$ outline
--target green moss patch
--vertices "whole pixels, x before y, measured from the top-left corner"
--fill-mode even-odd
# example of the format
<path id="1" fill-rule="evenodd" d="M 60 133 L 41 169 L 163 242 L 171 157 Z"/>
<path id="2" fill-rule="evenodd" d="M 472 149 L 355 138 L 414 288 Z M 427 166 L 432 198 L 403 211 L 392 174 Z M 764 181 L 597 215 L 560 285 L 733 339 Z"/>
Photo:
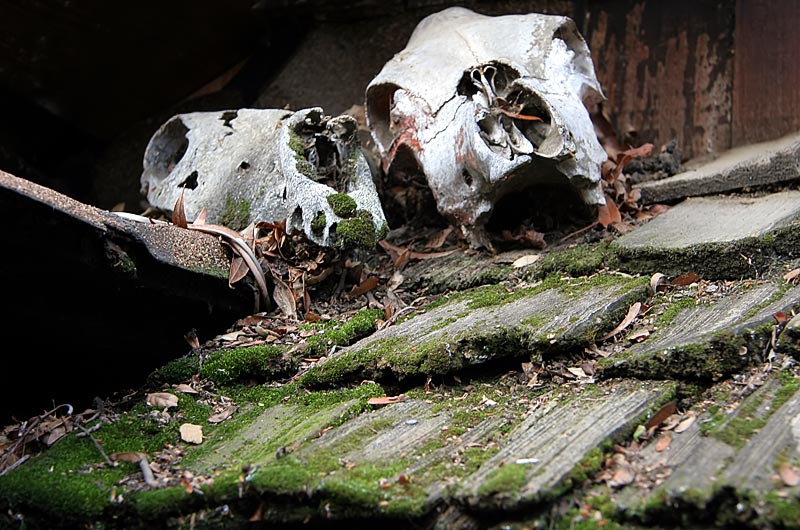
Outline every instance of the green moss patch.
<path id="1" fill-rule="evenodd" d="M 340 221 L 337 225 L 336 233 L 339 239 L 339 245 L 343 248 L 350 248 L 373 249 L 377 243 L 375 224 L 370 213 L 364 210 L 359 210 L 354 217 Z"/>
<path id="2" fill-rule="evenodd" d="M 326 197 L 328 203 L 331 207 L 336 215 L 344 219 L 352 218 L 356 214 L 357 204 L 355 200 L 347 194 L 341 193 L 334 193 Z"/>
<path id="3" fill-rule="evenodd" d="M 243 199 L 237 201 L 229 195 L 226 198 L 225 205 L 218 218 L 218 223 L 234 230 L 239 231 L 245 228 L 250 223 L 251 207 L 249 202 Z"/>

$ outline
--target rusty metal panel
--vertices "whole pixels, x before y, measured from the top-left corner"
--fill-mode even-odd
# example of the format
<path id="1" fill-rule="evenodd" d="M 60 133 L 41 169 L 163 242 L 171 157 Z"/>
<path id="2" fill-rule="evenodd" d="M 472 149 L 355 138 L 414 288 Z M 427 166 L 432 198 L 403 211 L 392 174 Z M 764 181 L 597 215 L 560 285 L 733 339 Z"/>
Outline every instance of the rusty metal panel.
<path id="1" fill-rule="evenodd" d="M 800 10 L 795 0 L 738 0 L 736 4 L 736 45 L 733 94 L 733 144 L 738 145 L 772 139 L 800 129 L 800 33 Z"/>
<path id="2" fill-rule="evenodd" d="M 688 157 L 724 150 L 731 146 L 734 7 L 732 3 L 704 0 L 677 0 L 670 2 L 633 1 L 617 2 L 588 1 L 583 21 L 583 31 L 592 52 L 599 79 L 607 97 L 606 112 L 622 141 L 635 145 L 650 141 L 659 146 L 675 138 Z"/>

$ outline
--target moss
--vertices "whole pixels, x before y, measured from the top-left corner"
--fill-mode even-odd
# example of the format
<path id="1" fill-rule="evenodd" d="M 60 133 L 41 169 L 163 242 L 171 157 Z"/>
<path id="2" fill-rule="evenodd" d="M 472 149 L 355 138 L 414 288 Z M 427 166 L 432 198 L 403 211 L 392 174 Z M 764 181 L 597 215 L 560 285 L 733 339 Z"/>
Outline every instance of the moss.
<path id="1" fill-rule="evenodd" d="M 311 229 L 314 234 L 321 235 L 326 227 L 327 223 L 326 214 L 322 211 L 318 211 L 314 217 L 311 223 Z"/>
<path id="2" fill-rule="evenodd" d="M 686 297 L 684 298 L 680 298 L 670 303 L 667 307 L 657 318 L 655 324 L 658 327 L 663 327 L 672 323 L 678 315 L 681 312 L 685 309 L 697 306 L 694 298 Z M 653 303 L 653 305 L 659 303 L 657 298 Z"/>
<path id="3" fill-rule="evenodd" d="M 219 385 L 229 384 L 236 381 L 257 380 L 271 380 L 278 376 L 286 375 L 297 369 L 296 361 L 285 355 L 285 349 L 276 346 L 258 345 L 247 347 L 221 350 L 211 353 L 205 361 L 200 371 L 201 376 Z"/>
<path id="4" fill-rule="evenodd" d="M 305 356 L 322 356 L 327 354 L 333 346 L 346 346 L 357 340 L 370 334 L 377 329 L 378 320 L 385 316 L 384 311 L 377 309 L 371 310 L 361 310 L 345 323 L 327 322 L 320 334 L 311 336 L 306 339 L 307 347 Z"/>
<path id="5" fill-rule="evenodd" d="M 348 219 L 355 216 L 357 208 L 357 204 L 355 200 L 347 194 L 341 193 L 334 193 L 326 197 L 328 203 L 336 215 L 344 219 Z"/>
<path id="6" fill-rule="evenodd" d="M 229 194 L 226 198 L 224 207 L 218 218 L 218 223 L 234 230 L 239 231 L 245 228 L 250 222 L 251 208 L 250 203 L 244 199 L 237 201 L 232 198 Z"/>
<path id="7" fill-rule="evenodd" d="M 795 529 L 800 528 L 800 503 L 797 498 L 786 498 L 778 496 L 777 492 L 771 491 L 765 495 L 764 502 L 766 509 L 761 512 L 759 519 L 763 524 L 757 526 L 761 528 L 778 528 Z"/>
<path id="8" fill-rule="evenodd" d="M 187 355 L 169 362 L 165 365 L 153 371 L 148 377 L 148 384 L 154 387 L 160 386 L 164 384 L 176 384 L 188 381 L 194 375 L 199 373 L 200 363 L 198 355 L 193 352 Z"/>
<path id="9" fill-rule="evenodd" d="M 388 224 L 384 221 L 378 231 L 377 238 L 378 240 L 382 240 L 387 236 L 389 229 Z"/>
<path id="10" fill-rule="evenodd" d="M 612 268 L 616 264 L 616 260 L 607 243 L 599 243 L 591 245 L 582 245 L 546 254 L 543 258 L 533 266 L 527 276 L 534 278 L 542 278 L 554 273 L 567 274 L 574 277 L 590 275 L 603 268 Z"/>
<path id="11" fill-rule="evenodd" d="M 800 381 L 793 377 L 791 373 L 782 370 L 778 375 L 781 385 L 770 395 L 763 393 L 753 394 L 743 401 L 736 410 L 734 415 L 726 422 L 718 421 L 722 418 L 713 417 L 713 424 L 705 430 L 718 439 L 734 447 L 739 448 L 743 447 L 754 434 L 764 427 L 771 416 L 800 389 Z M 762 406 L 766 398 L 771 400 L 768 408 Z"/>
<path id="12" fill-rule="evenodd" d="M 339 239 L 339 246 L 342 248 L 359 248 L 367 250 L 373 249 L 377 243 L 375 226 L 370 213 L 363 210 L 358 210 L 356 216 L 342 221 L 338 223 L 336 232 Z"/>
<path id="13" fill-rule="evenodd" d="M 526 466 L 518 464 L 507 464 L 493 470 L 489 474 L 486 479 L 478 488 L 478 495 L 485 496 L 503 494 L 510 494 L 518 491 L 526 484 Z"/>
<path id="14" fill-rule="evenodd" d="M 762 237 L 750 237 L 731 242 L 699 244 L 678 249 L 650 248 L 626 248 L 616 243 L 611 243 L 611 250 L 616 254 L 619 268 L 633 273 L 650 274 L 656 270 L 669 275 L 677 275 L 691 270 L 702 271 L 705 279 L 714 280 L 733 280 L 749 276 L 758 276 L 759 272 L 771 269 L 778 259 L 797 257 L 800 246 L 800 232 L 795 223 L 772 230 L 770 234 Z"/>

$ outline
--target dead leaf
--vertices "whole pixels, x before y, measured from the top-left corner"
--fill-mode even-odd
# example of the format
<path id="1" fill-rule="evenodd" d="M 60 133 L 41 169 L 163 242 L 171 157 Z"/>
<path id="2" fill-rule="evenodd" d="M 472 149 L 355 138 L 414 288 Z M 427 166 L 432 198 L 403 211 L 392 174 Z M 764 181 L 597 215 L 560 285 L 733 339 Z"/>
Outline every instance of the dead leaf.
<path id="1" fill-rule="evenodd" d="M 276 276 L 273 278 L 275 286 L 273 292 L 273 297 L 281 312 L 287 317 L 293 319 L 297 319 L 296 310 L 296 302 L 292 292 L 288 285 Z"/>
<path id="2" fill-rule="evenodd" d="M 649 283 L 651 292 L 655 294 L 666 289 L 667 282 L 665 274 L 660 273 L 656 273 L 652 275 Z"/>
<path id="3" fill-rule="evenodd" d="M 796 279 L 800 276 L 800 268 L 796 268 L 783 275 L 783 279 L 788 282 L 790 282 Z"/>
<path id="4" fill-rule="evenodd" d="M 520 268 L 525 267 L 534 263 L 543 257 L 539 254 L 529 254 L 531 255 L 526 255 L 516 259 L 512 264 L 512 268 Z"/>
<path id="5" fill-rule="evenodd" d="M 175 390 L 177 391 L 188 394 L 198 394 L 198 391 L 193 388 L 190 385 L 183 383 L 176 385 Z"/>
<path id="6" fill-rule="evenodd" d="M 700 280 L 700 276 L 695 273 L 687 273 L 678 276 L 670 282 L 672 286 L 677 286 L 684 287 L 695 283 Z"/>
<path id="7" fill-rule="evenodd" d="M 605 340 L 615 335 L 630 325 L 638 315 L 641 309 L 642 305 L 640 302 L 636 302 L 631 305 L 626 315 L 620 323 L 610 332 L 601 338 L 601 340 Z"/>
<path id="8" fill-rule="evenodd" d="M 217 413 L 210 416 L 207 421 L 213 424 L 221 423 L 229 418 L 238 410 L 238 406 L 234 404 L 229 404 L 221 411 Z"/>
<path id="9" fill-rule="evenodd" d="M 145 454 L 140 452 L 116 452 L 109 455 L 110 459 L 115 462 L 120 461 L 130 463 L 139 463 L 143 458 L 147 458 Z"/>
<path id="10" fill-rule="evenodd" d="M 612 224 L 621 222 L 621 215 L 614 201 L 606 194 L 605 196 L 607 204 L 598 206 L 598 222 L 605 228 Z"/>
<path id="11" fill-rule="evenodd" d="M 249 269 L 242 258 L 239 256 L 234 256 L 231 260 L 228 281 L 230 287 L 247 276 Z"/>
<path id="12" fill-rule="evenodd" d="M 146 402 L 149 406 L 153 406 L 161 408 L 168 408 L 178 406 L 178 397 L 173 394 L 166 392 L 158 392 L 156 393 L 150 393 L 146 395 Z"/>
<path id="13" fill-rule="evenodd" d="M 448 226 L 433 237 L 424 245 L 424 248 L 430 249 L 440 248 L 444 243 L 453 230 L 453 226 Z"/>
<path id="14" fill-rule="evenodd" d="M 181 188 L 180 194 L 173 209 L 172 216 L 172 223 L 177 226 L 181 228 L 187 228 L 188 225 L 187 222 L 184 209 L 184 196 L 185 188 Z"/>
<path id="15" fill-rule="evenodd" d="M 445 251 L 424 253 L 418 252 L 410 252 L 409 255 L 410 259 L 419 260 L 435 259 L 448 256 L 460 250 L 456 248 L 457 249 L 453 249 Z"/>
<path id="16" fill-rule="evenodd" d="M 628 464 L 619 465 L 613 472 L 611 479 L 607 483 L 609 487 L 618 488 L 625 486 L 633 482 L 635 478 L 635 473 L 632 467 Z"/>
<path id="17" fill-rule="evenodd" d="M 777 312 L 773 314 L 773 316 L 778 324 L 781 325 L 785 323 L 785 322 L 789 320 L 787 315 L 783 312 Z"/>
<path id="18" fill-rule="evenodd" d="M 380 406 L 397 403 L 407 400 L 409 398 L 404 394 L 399 394 L 401 395 L 393 396 L 374 397 L 368 399 L 367 403 L 371 405 Z"/>
<path id="19" fill-rule="evenodd" d="M 204 207 L 197 216 L 192 224 L 195 225 L 201 225 L 206 224 L 207 220 L 207 209 Z"/>
<path id="20" fill-rule="evenodd" d="M 670 443 L 671 445 L 672 438 L 671 434 L 667 433 L 663 433 L 656 442 L 655 447 L 655 452 L 662 452 L 669 447 Z"/>
<path id="21" fill-rule="evenodd" d="M 187 443 L 198 444 L 202 443 L 203 439 L 202 426 L 188 423 L 183 423 L 179 428 L 181 439 Z"/>
<path id="22" fill-rule="evenodd" d="M 650 331 L 647 329 L 643 328 L 636 330 L 632 331 L 626 338 L 630 341 L 640 342 L 648 337 L 649 337 Z"/>
<path id="23" fill-rule="evenodd" d="M 658 412 L 654 415 L 646 422 L 645 427 L 648 430 L 655 428 L 659 425 L 669 417 L 676 412 L 677 408 L 676 402 L 669 402 L 660 408 Z"/>
<path id="24" fill-rule="evenodd" d="M 358 285 L 354 286 L 348 293 L 351 297 L 359 296 L 368 292 L 375 288 L 379 282 L 379 277 L 373 276 L 368 278 L 362 282 Z"/>
<path id="25" fill-rule="evenodd" d="M 679 433 L 686 431 L 694 422 L 697 415 L 695 411 L 689 410 L 684 416 L 680 423 L 675 427 L 674 432 Z"/>
<path id="26" fill-rule="evenodd" d="M 576 367 L 567 367 L 567 370 L 572 374 L 577 377 L 587 377 L 587 375 L 582 368 Z"/>
<path id="27" fill-rule="evenodd" d="M 192 329 L 184 335 L 185 341 L 191 346 L 192 350 L 196 350 L 200 348 L 199 340 L 197 334 L 196 329 Z"/>
<path id="28" fill-rule="evenodd" d="M 306 311 L 304 315 L 304 320 L 313 323 L 318 321 L 322 318 L 321 317 L 315 313 L 311 311 Z"/>
<path id="29" fill-rule="evenodd" d="M 796 486 L 800 484 L 800 474 L 798 474 L 797 468 L 785 462 L 780 465 L 779 470 L 779 474 L 781 479 L 786 486 L 791 487 Z"/>

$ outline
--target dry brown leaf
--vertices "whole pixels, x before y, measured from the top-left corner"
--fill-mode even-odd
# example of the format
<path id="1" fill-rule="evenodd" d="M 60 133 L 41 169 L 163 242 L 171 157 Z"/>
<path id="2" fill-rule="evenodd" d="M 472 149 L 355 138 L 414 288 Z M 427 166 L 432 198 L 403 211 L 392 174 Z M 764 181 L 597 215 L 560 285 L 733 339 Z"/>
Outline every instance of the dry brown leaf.
<path id="1" fill-rule="evenodd" d="M 795 486 L 800 485 L 800 476 L 796 467 L 785 462 L 780 465 L 779 470 L 779 474 L 781 479 L 786 486 L 791 487 Z"/>
<path id="2" fill-rule="evenodd" d="M 355 286 L 347 293 L 351 296 L 355 297 L 366 293 L 377 287 L 379 281 L 379 277 L 373 276 L 368 278 L 362 282 L 358 285 Z"/>
<path id="3" fill-rule="evenodd" d="M 631 305 L 626 315 L 620 323 L 610 332 L 601 338 L 601 340 L 605 340 L 615 335 L 630 325 L 638 315 L 641 309 L 642 305 L 640 302 L 636 302 Z"/>
<path id="4" fill-rule="evenodd" d="M 800 268 L 796 268 L 783 275 L 783 279 L 788 282 L 790 282 L 796 279 L 800 276 Z"/>
<path id="5" fill-rule="evenodd" d="M 288 285 L 276 276 L 273 278 L 275 286 L 273 292 L 273 297 L 281 312 L 287 317 L 293 319 L 297 319 L 296 310 L 296 302 L 292 292 Z"/>
<path id="6" fill-rule="evenodd" d="M 573 375 L 577 377 L 587 377 L 587 375 L 582 368 L 576 367 L 567 367 L 567 370 Z"/>
<path id="7" fill-rule="evenodd" d="M 238 410 L 238 406 L 234 404 L 229 404 L 221 411 L 217 413 L 210 416 L 207 421 L 213 424 L 220 423 L 228 419 Z"/>
<path id="8" fill-rule="evenodd" d="M 652 275 L 649 283 L 651 292 L 655 294 L 661 291 L 665 290 L 667 282 L 665 274 L 660 273 L 656 273 Z"/>
<path id="9" fill-rule="evenodd" d="M 373 397 L 368 399 L 368 404 L 378 406 L 380 406 L 397 403 L 407 400 L 409 398 L 404 393 L 399 395 L 395 396 Z"/>
<path id="10" fill-rule="evenodd" d="M 532 264 L 542 258 L 541 254 L 529 254 L 531 255 L 526 255 L 516 259 L 512 264 L 512 268 L 520 268 L 525 267 Z"/>
<path id="11" fill-rule="evenodd" d="M 318 321 L 322 318 L 321 317 L 315 313 L 311 311 L 306 311 L 304 315 L 304 320 L 313 323 Z"/>
<path id="12" fill-rule="evenodd" d="M 675 427 L 674 432 L 679 433 L 686 431 L 694 422 L 697 415 L 695 411 L 689 410 L 684 416 L 680 423 Z"/>
<path id="13" fill-rule="evenodd" d="M 235 256 L 231 259 L 228 282 L 231 288 L 234 284 L 246 277 L 250 269 L 248 268 L 243 259 L 239 256 Z"/>
<path id="14" fill-rule="evenodd" d="M 423 246 L 427 249 L 439 248 L 443 245 L 447 238 L 453 231 L 453 226 L 448 226 L 433 237 Z"/>
<path id="15" fill-rule="evenodd" d="M 605 196 L 607 204 L 598 206 L 598 222 L 605 228 L 615 223 L 621 222 L 621 215 L 614 201 L 606 194 Z"/>
<path id="16" fill-rule="evenodd" d="M 649 337 L 650 333 L 648 329 L 644 328 L 632 331 L 626 338 L 630 341 L 640 342 Z"/>
<path id="17" fill-rule="evenodd" d="M 671 443 L 672 439 L 672 435 L 669 433 L 663 433 L 655 443 L 655 452 L 662 452 L 668 448 Z"/>
<path id="18" fill-rule="evenodd" d="M 418 252 L 410 252 L 409 255 L 410 259 L 420 260 L 433 259 L 448 256 L 458 251 L 460 249 L 452 249 L 445 251 L 424 253 Z"/>
<path id="19" fill-rule="evenodd" d="M 619 466 L 613 471 L 611 479 L 607 483 L 609 487 L 618 488 L 625 486 L 633 482 L 635 478 L 635 473 L 632 467 L 628 464 L 624 464 Z"/>
<path id="20" fill-rule="evenodd" d="M 115 452 L 108 456 L 113 462 L 121 461 L 129 463 L 139 463 L 143 458 L 147 458 L 145 454 L 140 452 Z"/>
<path id="21" fill-rule="evenodd" d="M 670 402 L 662 406 L 656 414 L 649 419 L 645 425 L 645 428 L 648 430 L 655 428 L 659 425 L 669 417 L 676 412 L 677 408 L 676 402 Z"/>
<path id="22" fill-rule="evenodd" d="M 178 397 L 173 394 L 166 392 L 157 392 L 155 393 L 150 393 L 146 395 L 146 401 L 147 405 L 162 408 L 168 408 L 178 406 Z"/>
<path id="23" fill-rule="evenodd" d="M 182 440 L 188 443 L 197 444 L 202 443 L 203 439 L 202 426 L 189 423 L 183 423 L 179 428 L 180 435 Z"/>
<path id="24" fill-rule="evenodd" d="M 176 385 L 175 390 L 177 391 L 188 394 L 198 394 L 198 391 L 193 388 L 190 385 L 183 383 Z"/>
<path id="25" fill-rule="evenodd" d="M 192 329 L 184 335 L 186 342 L 190 345 L 193 350 L 196 350 L 200 348 L 199 339 L 198 339 L 196 330 Z"/>
<path id="26" fill-rule="evenodd" d="M 197 216 L 192 224 L 195 225 L 201 225 L 206 224 L 207 220 L 207 210 L 204 206 L 201 210 Z"/>
<path id="27" fill-rule="evenodd" d="M 782 324 L 786 323 L 789 319 L 785 312 L 777 312 L 772 315 L 773 316 L 778 324 Z"/>
<path id="28" fill-rule="evenodd" d="M 185 188 L 181 188 L 180 194 L 173 209 L 172 216 L 172 223 L 177 226 L 181 228 L 187 228 L 188 225 L 187 222 L 184 209 L 184 196 Z"/>
<path id="29" fill-rule="evenodd" d="M 695 273 L 687 273 L 678 276 L 670 282 L 672 286 L 677 286 L 684 287 L 695 283 L 700 280 L 700 276 Z"/>

